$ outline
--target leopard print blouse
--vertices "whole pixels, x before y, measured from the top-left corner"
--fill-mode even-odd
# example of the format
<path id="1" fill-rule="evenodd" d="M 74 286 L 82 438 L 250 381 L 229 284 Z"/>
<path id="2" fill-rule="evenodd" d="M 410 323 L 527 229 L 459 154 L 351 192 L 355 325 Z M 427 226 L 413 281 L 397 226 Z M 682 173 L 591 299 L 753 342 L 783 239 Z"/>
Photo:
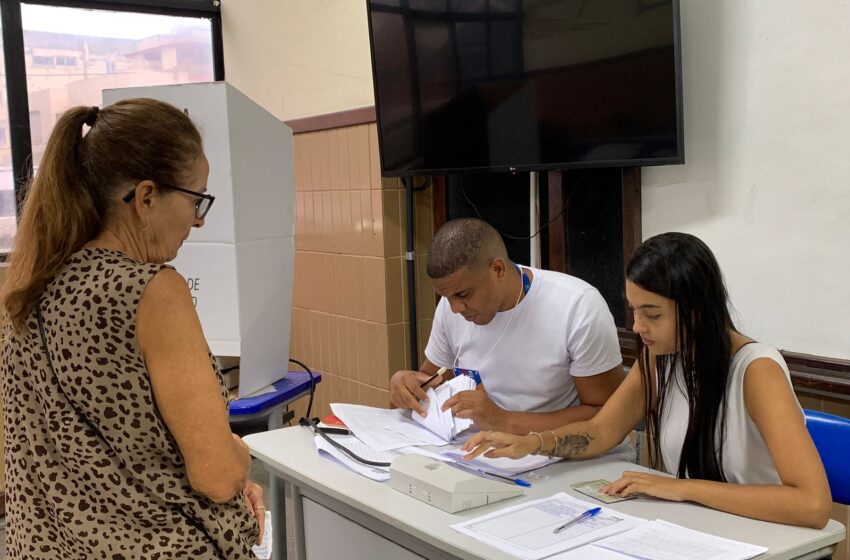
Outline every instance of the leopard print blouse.
<path id="1" fill-rule="evenodd" d="M 248 511 L 242 494 L 220 505 L 191 490 L 181 452 L 157 409 L 147 369 L 136 340 L 136 309 L 148 281 L 166 265 L 141 264 L 118 252 L 102 249 L 84 249 L 72 255 L 63 271 L 48 285 L 40 302 L 51 366 L 45 356 L 35 310 L 27 320 L 25 329 L 16 335 L 7 324 L 0 360 L 4 384 L 7 559 L 248 559 L 260 527 Z"/>

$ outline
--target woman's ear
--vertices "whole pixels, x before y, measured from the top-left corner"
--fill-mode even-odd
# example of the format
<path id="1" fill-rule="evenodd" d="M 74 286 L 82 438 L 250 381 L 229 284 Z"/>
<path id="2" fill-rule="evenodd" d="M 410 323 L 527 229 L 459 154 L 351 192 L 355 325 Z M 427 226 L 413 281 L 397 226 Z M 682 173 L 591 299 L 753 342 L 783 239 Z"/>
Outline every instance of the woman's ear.
<path id="1" fill-rule="evenodd" d="M 135 196 L 131 201 L 143 228 L 147 227 L 150 215 L 152 211 L 158 203 L 159 197 L 159 193 L 155 183 L 149 180 L 145 180 L 135 184 Z"/>

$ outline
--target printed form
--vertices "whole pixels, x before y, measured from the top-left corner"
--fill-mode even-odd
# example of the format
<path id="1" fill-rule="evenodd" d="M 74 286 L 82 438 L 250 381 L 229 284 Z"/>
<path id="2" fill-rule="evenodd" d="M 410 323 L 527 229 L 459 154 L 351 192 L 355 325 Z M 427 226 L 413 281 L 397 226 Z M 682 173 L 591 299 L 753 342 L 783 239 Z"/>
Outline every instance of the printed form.
<path id="1" fill-rule="evenodd" d="M 582 521 L 559 533 L 554 533 L 554 529 L 578 516 L 597 505 L 574 498 L 565 493 L 559 493 L 549 498 L 531 501 L 451 526 L 456 530 L 510 554 L 530 560 L 538 560 L 635 528 L 646 521 L 604 507 L 599 515 Z"/>

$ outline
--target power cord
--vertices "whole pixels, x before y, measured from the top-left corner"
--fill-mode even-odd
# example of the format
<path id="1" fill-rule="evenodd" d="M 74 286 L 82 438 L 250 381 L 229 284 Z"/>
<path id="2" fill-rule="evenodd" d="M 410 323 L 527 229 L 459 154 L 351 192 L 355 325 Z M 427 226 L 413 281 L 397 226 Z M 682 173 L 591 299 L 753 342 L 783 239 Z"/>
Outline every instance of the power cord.
<path id="1" fill-rule="evenodd" d="M 310 378 L 310 395 L 306 412 L 306 415 L 299 420 L 299 425 L 312 428 L 315 434 L 319 435 L 323 438 L 331 445 L 356 461 L 366 465 L 378 467 L 389 467 L 391 463 L 372 461 L 361 457 L 346 447 L 332 439 L 323 431 L 318 426 L 318 419 L 311 418 L 311 414 L 315 391 L 315 380 L 314 375 L 310 368 L 303 363 L 295 359 L 290 358 L 289 361 L 303 368 L 308 374 Z"/>

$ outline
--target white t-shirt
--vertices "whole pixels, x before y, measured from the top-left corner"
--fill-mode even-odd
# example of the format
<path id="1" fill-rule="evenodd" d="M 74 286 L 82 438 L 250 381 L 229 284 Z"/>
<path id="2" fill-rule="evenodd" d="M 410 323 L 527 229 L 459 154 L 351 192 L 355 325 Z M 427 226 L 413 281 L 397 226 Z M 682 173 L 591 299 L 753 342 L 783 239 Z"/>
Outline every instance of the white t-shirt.
<path id="1" fill-rule="evenodd" d="M 743 484 L 780 484 L 781 480 L 765 443 L 758 428 L 749 416 L 744 400 L 744 381 L 747 367 L 758 358 L 770 358 L 782 368 L 791 389 L 790 373 L 782 356 L 776 349 L 762 343 L 750 343 L 741 347 L 731 361 L 726 400 L 726 436 L 723 442 L 723 471 L 728 482 Z M 676 380 L 671 380 L 660 417 L 660 449 L 665 468 L 671 474 L 676 476 L 689 418 L 689 407 L 680 366 L 676 372 Z"/>
<path id="2" fill-rule="evenodd" d="M 490 398 L 501 408 L 512 411 L 537 412 L 551 412 L 580 404 L 573 377 L 593 376 L 607 371 L 622 363 L 615 323 L 606 303 L 597 290 L 583 280 L 561 273 L 525 267 L 533 272 L 532 284 L 527 294 L 514 309 L 498 313 L 487 325 L 476 325 L 465 320 L 461 314 L 452 313 L 448 301 L 442 297 L 437 307 L 425 356 L 435 365 L 448 368 L 457 367 L 478 371 Z"/>

